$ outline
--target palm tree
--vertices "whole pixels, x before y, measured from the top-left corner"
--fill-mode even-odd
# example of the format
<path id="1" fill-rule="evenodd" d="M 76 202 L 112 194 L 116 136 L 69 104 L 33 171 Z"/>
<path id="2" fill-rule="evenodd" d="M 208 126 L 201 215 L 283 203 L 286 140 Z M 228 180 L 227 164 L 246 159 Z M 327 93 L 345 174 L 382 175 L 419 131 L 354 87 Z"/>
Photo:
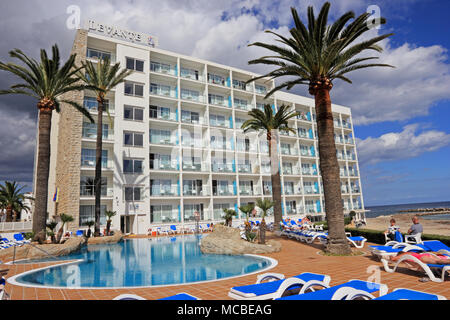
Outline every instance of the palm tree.
<path id="1" fill-rule="evenodd" d="M 330 92 L 333 86 L 333 81 L 337 79 L 352 83 L 346 74 L 352 71 L 372 67 L 393 67 L 387 64 L 373 63 L 378 57 L 369 55 L 362 57 L 356 57 L 361 53 L 367 51 L 383 52 L 381 47 L 377 43 L 387 38 L 393 34 L 381 35 L 355 44 L 356 40 L 369 31 L 372 24 L 369 13 L 364 13 L 355 19 L 355 15 L 352 11 L 346 13 L 335 21 L 332 25 L 327 25 L 330 3 L 326 2 L 316 19 L 313 8 L 308 6 L 308 29 L 301 21 L 295 8 L 291 8 L 295 26 L 290 31 L 290 38 L 268 31 L 277 37 L 282 46 L 257 42 L 250 45 L 261 47 L 272 51 L 275 55 L 262 57 L 248 62 L 251 64 L 264 64 L 278 67 L 264 76 L 254 78 L 251 81 L 268 77 L 274 79 L 286 76 L 291 78 L 287 81 L 283 82 L 268 92 L 266 98 L 270 96 L 275 92 L 284 88 L 291 89 L 296 85 L 309 85 L 309 93 L 314 96 L 317 119 L 317 126 L 319 145 L 320 166 L 323 183 L 325 202 L 325 208 L 329 229 L 329 236 L 330 240 L 326 250 L 338 254 L 346 254 L 351 251 L 345 236 L 343 208 L 341 198 L 339 168 L 337 160 L 334 136 L 334 127 L 331 106 Z M 380 24 L 386 23 L 386 19 L 380 18 Z"/>
<path id="2" fill-rule="evenodd" d="M 94 224 L 95 226 L 95 221 L 89 221 L 85 224 L 88 226 L 87 237 L 88 238 L 90 238 L 92 233 L 91 228 Z"/>
<path id="3" fill-rule="evenodd" d="M 245 232 L 248 239 L 248 235 L 251 231 L 251 226 L 249 222 L 249 216 L 251 212 L 255 209 L 255 205 L 253 203 L 249 203 L 245 205 L 239 207 L 239 210 L 245 214 L 246 216 L 245 228 Z"/>
<path id="4" fill-rule="evenodd" d="M 236 211 L 232 209 L 224 208 L 223 210 L 224 214 L 223 218 L 225 219 L 225 226 L 227 226 L 231 227 L 232 225 L 232 221 L 233 217 L 237 215 Z"/>
<path id="5" fill-rule="evenodd" d="M 261 244 L 265 244 L 265 234 L 266 228 L 265 215 L 266 217 L 268 211 L 274 206 L 274 202 L 267 199 L 257 199 L 256 205 L 261 209 L 262 213 L 262 220 L 260 224 L 259 231 L 260 229 L 260 242 Z"/>
<path id="6" fill-rule="evenodd" d="M 33 231 L 35 235 L 35 240 L 44 241 L 46 236 L 46 223 L 50 153 L 50 141 L 51 123 L 53 110 L 60 112 L 62 103 L 73 107 L 82 113 L 93 122 L 93 120 L 88 111 L 81 105 L 73 101 L 64 98 L 63 95 L 75 91 L 84 90 L 85 86 L 79 85 L 78 80 L 75 76 L 82 68 L 75 68 L 75 61 L 76 55 L 72 54 L 61 68 L 60 61 L 59 48 L 55 44 L 52 48 L 52 58 L 49 59 L 46 51 L 41 49 L 40 56 L 40 62 L 30 58 L 18 49 L 9 52 L 10 56 L 19 60 L 24 65 L 20 65 L 13 63 L 6 63 L 0 62 L 0 69 L 11 73 L 22 79 L 23 83 L 16 84 L 7 90 L 0 90 L 0 94 L 18 94 L 30 96 L 38 100 L 37 106 L 39 110 L 38 125 L 38 146 L 35 187 L 34 193 L 35 199 L 33 218 Z"/>
<path id="7" fill-rule="evenodd" d="M 271 168 L 272 195 L 274 203 L 274 223 L 275 227 L 279 226 L 282 218 L 281 195 L 281 181 L 279 169 L 278 139 L 279 141 L 278 131 L 291 132 L 296 133 L 295 130 L 289 127 L 288 120 L 298 116 L 299 112 L 292 112 L 289 106 L 282 105 L 278 109 L 276 115 L 269 104 L 264 105 L 264 112 L 258 109 L 253 109 L 247 114 L 252 117 L 252 118 L 244 122 L 242 126 L 244 133 L 251 131 L 259 131 L 263 130 L 265 132 L 269 148 L 269 153 Z"/>
<path id="8" fill-rule="evenodd" d="M 51 221 L 45 225 L 47 226 L 47 227 L 50 231 L 47 232 L 47 235 L 51 237 L 51 240 L 54 245 L 56 242 L 55 233 L 54 229 L 57 227 L 58 223 L 55 221 Z"/>
<path id="9" fill-rule="evenodd" d="M 110 233 L 110 229 L 112 221 L 112 217 L 116 216 L 117 213 L 114 211 L 106 211 L 105 214 L 107 218 L 106 235 L 107 236 L 109 236 Z"/>
<path id="10" fill-rule="evenodd" d="M 57 241 L 57 243 L 60 243 L 63 235 L 64 227 L 66 224 L 74 221 L 74 218 L 70 215 L 68 215 L 63 213 L 60 215 L 60 219 L 62 223 L 62 224 L 58 232 Z"/>
<path id="11" fill-rule="evenodd" d="M 129 76 L 133 71 L 124 69 L 125 70 L 120 71 L 120 63 L 116 63 L 115 65 L 111 65 L 110 58 L 98 60 L 95 66 L 92 61 L 82 62 L 85 73 L 81 72 L 77 72 L 79 77 L 87 86 L 94 88 L 93 90 L 96 92 L 98 105 L 97 129 L 96 152 L 96 164 L 94 185 L 95 191 L 95 219 L 94 236 L 96 237 L 100 236 L 101 193 L 102 161 L 103 118 L 104 106 L 105 108 L 106 95 L 119 84 L 125 81 L 125 78 Z M 106 110 L 109 118 L 109 110 Z"/>
<path id="12" fill-rule="evenodd" d="M 5 181 L 5 185 L 0 185 L 0 201 L 2 205 L 6 212 L 6 222 L 11 222 L 16 221 L 18 215 L 23 210 L 28 212 L 31 209 L 26 205 L 24 203 L 25 199 L 31 199 L 21 192 L 26 187 L 24 186 L 20 187 L 16 182 Z"/>

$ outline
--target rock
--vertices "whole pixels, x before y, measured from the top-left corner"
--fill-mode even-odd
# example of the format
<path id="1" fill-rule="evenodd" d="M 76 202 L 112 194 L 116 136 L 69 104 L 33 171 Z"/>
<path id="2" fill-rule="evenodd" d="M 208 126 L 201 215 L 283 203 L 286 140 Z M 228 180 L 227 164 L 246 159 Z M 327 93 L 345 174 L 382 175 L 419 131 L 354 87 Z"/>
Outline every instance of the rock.
<path id="1" fill-rule="evenodd" d="M 212 233 L 201 239 L 201 249 L 202 253 L 213 254 L 226 254 L 231 255 L 254 254 L 261 254 L 277 252 L 281 250 L 281 244 L 278 242 L 273 240 L 269 240 L 266 245 L 256 244 L 258 243 L 251 243 L 240 238 L 240 230 L 235 228 L 226 227 L 222 225 L 215 225 Z"/>
<path id="2" fill-rule="evenodd" d="M 15 260 L 30 259 L 42 259 L 49 258 L 49 255 L 54 256 L 64 256 L 68 255 L 73 252 L 79 251 L 86 242 L 85 238 L 81 237 L 71 238 L 62 244 L 52 244 L 34 245 L 36 244 L 28 245 L 24 245 L 20 247 L 16 247 Z M 0 251 L 0 260 L 4 262 L 11 261 L 13 260 L 14 252 L 14 248 L 13 247 Z"/>
<path id="3" fill-rule="evenodd" d="M 88 239 L 88 245 L 107 244 L 111 244 L 120 242 L 123 238 L 123 234 L 119 231 L 115 230 L 113 236 L 97 237 L 92 237 Z"/>

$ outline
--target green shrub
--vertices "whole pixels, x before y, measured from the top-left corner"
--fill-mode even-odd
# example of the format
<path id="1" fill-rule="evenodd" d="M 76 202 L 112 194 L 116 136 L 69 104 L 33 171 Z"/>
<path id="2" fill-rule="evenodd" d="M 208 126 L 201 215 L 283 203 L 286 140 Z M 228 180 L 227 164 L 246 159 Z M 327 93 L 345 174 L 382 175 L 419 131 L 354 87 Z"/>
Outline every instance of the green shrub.
<path id="1" fill-rule="evenodd" d="M 32 240 L 34 237 L 34 232 L 27 232 L 25 233 L 24 234 L 24 238 L 27 240 Z"/>

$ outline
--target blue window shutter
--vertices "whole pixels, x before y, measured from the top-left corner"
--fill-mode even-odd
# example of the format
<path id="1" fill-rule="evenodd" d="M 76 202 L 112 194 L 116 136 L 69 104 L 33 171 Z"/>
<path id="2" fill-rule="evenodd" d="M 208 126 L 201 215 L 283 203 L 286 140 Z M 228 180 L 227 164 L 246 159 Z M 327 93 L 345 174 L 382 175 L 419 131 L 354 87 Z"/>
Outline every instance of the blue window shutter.
<path id="1" fill-rule="evenodd" d="M 179 145 L 179 140 L 178 131 L 176 134 L 176 145 Z"/>
<path id="2" fill-rule="evenodd" d="M 177 180 L 177 193 L 179 197 L 180 195 L 180 180 Z"/>
<path id="3" fill-rule="evenodd" d="M 229 87 L 231 87 L 231 80 L 229 76 L 226 81 L 226 85 Z"/>
<path id="4" fill-rule="evenodd" d="M 228 104 L 231 109 L 232 106 L 232 99 L 230 95 L 228 98 Z"/>
<path id="5" fill-rule="evenodd" d="M 309 138 L 313 139 L 313 134 L 312 129 L 309 129 Z"/>
<path id="6" fill-rule="evenodd" d="M 314 146 L 312 146 L 310 147 L 311 153 L 312 154 L 310 155 L 315 156 L 315 151 Z"/>
<path id="7" fill-rule="evenodd" d="M 239 218 L 239 214 L 238 205 L 239 204 L 235 203 L 235 210 L 238 215 Z"/>
<path id="8" fill-rule="evenodd" d="M 234 150 L 235 148 L 234 139 L 233 136 L 230 140 L 231 146 L 231 150 Z"/>
<path id="9" fill-rule="evenodd" d="M 182 206 L 178 205 L 178 212 L 179 218 L 179 222 L 181 222 L 181 207 Z"/>
<path id="10" fill-rule="evenodd" d="M 236 172 L 236 166 L 235 159 L 233 159 L 232 162 L 232 168 L 233 172 Z"/>
<path id="11" fill-rule="evenodd" d="M 316 174 L 317 174 L 317 168 L 316 164 L 314 164 L 312 165 L 313 169 L 313 173 Z"/>
<path id="12" fill-rule="evenodd" d="M 318 192 L 319 190 L 318 182 L 314 182 L 315 191 Z"/>
<path id="13" fill-rule="evenodd" d="M 233 187 L 234 195 L 237 195 L 237 188 L 236 181 L 233 181 Z"/>
<path id="14" fill-rule="evenodd" d="M 233 119 L 231 115 L 229 118 L 230 128 L 233 128 Z"/>
<path id="15" fill-rule="evenodd" d="M 175 91 L 175 96 L 177 100 L 178 98 L 178 86 L 176 86 Z"/>
<path id="16" fill-rule="evenodd" d="M 178 64 L 176 64 L 174 69 L 176 77 L 177 75 L 178 77 Z"/>
<path id="17" fill-rule="evenodd" d="M 176 110 L 176 120 L 178 123 L 179 120 L 178 107 Z"/>
<path id="18" fill-rule="evenodd" d="M 317 212 L 319 212 L 320 214 L 321 210 L 321 205 L 320 200 L 317 200 L 316 202 L 316 206 Z"/>
<path id="19" fill-rule="evenodd" d="M 180 168 L 180 158 L 181 157 L 177 156 L 177 169 L 179 172 Z"/>
<path id="20" fill-rule="evenodd" d="M 309 112 L 308 111 L 307 116 L 308 121 L 311 121 L 311 113 Z"/>

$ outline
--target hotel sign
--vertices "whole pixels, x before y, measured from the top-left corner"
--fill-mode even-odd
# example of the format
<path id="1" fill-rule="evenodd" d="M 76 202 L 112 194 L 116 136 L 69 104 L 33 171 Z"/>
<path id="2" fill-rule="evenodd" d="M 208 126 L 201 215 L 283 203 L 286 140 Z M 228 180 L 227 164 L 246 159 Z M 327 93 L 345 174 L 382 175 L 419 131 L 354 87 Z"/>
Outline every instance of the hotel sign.
<path id="1" fill-rule="evenodd" d="M 90 32 L 120 40 L 148 46 L 154 47 L 158 45 L 158 39 L 150 35 L 143 33 L 131 31 L 126 29 L 92 20 L 87 20 L 85 24 L 85 28 Z"/>

